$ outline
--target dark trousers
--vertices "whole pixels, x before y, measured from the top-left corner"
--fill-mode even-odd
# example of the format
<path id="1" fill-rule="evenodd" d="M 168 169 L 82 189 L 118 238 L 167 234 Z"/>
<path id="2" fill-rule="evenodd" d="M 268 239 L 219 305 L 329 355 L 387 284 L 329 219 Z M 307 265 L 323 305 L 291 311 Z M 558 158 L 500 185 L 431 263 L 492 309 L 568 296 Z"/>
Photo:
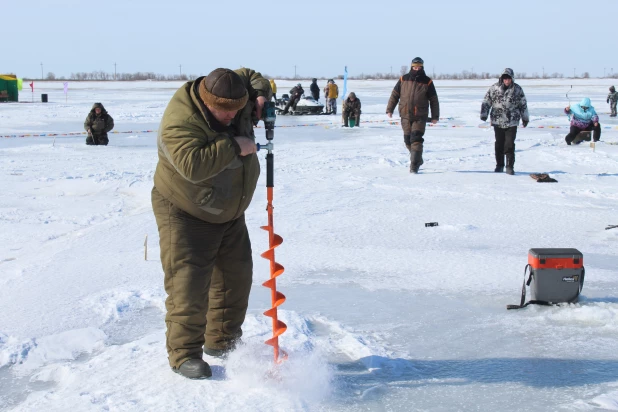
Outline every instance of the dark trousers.
<path id="1" fill-rule="evenodd" d="M 595 142 L 600 140 L 601 130 L 601 126 L 598 122 L 596 127 L 592 122 L 587 128 L 581 129 L 575 126 L 571 125 L 569 134 L 566 135 L 565 140 L 569 145 L 574 142 L 576 144 L 581 143 L 582 139 L 576 139 L 578 134 L 582 131 L 593 131 L 593 139 Z"/>
<path id="2" fill-rule="evenodd" d="M 506 128 L 501 128 L 497 126 L 494 126 L 495 138 L 495 149 L 496 167 L 505 167 L 505 156 L 506 158 L 506 165 L 512 167 L 515 161 L 515 142 L 517 130 L 517 126 L 514 126 Z"/>
<path id="3" fill-rule="evenodd" d="M 289 100 L 285 107 L 284 112 L 286 112 L 286 114 L 289 110 L 291 106 L 294 111 L 296 109 L 296 105 L 300 99 L 300 96 L 291 96 Z"/>
<path id="4" fill-rule="evenodd" d="M 351 118 L 355 120 L 355 124 L 358 128 L 358 126 L 360 122 L 360 113 L 356 112 L 349 111 L 345 111 L 342 113 L 343 125 L 346 127 L 350 126 L 349 125 L 349 119 Z"/>
<path id="5" fill-rule="evenodd" d="M 152 204 L 159 232 L 161 261 L 164 273 L 164 287 L 168 296 L 166 300 L 166 343 L 170 366 L 177 368 L 185 361 L 192 358 L 202 358 L 203 346 L 213 349 L 229 349 L 242 335 L 241 327 L 245 318 L 252 281 L 253 268 L 251 246 L 244 216 L 229 222 L 218 224 L 206 222 L 185 212 L 167 200 L 154 188 L 152 192 Z"/>
<path id="6" fill-rule="evenodd" d="M 87 145 L 107 145 L 109 141 L 107 135 L 108 134 L 101 135 L 91 134 L 93 135 L 88 135 L 86 142 Z"/>

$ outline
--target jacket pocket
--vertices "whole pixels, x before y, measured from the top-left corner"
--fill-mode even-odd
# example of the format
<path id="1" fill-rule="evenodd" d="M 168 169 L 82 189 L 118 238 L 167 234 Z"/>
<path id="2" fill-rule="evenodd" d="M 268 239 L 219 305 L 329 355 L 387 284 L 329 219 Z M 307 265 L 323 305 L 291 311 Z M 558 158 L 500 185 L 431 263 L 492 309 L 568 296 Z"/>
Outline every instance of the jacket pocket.
<path id="1" fill-rule="evenodd" d="M 207 182 L 203 184 L 203 188 L 197 192 L 194 201 L 199 207 L 214 214 L 213 208 L 221 211 L 229 209 L 231 207 L 237 207 L 237 203 L 243 188 L 238 183 L 239 176 L 241 177 L 243 164 L 238 155 L 226 168 Z"/>

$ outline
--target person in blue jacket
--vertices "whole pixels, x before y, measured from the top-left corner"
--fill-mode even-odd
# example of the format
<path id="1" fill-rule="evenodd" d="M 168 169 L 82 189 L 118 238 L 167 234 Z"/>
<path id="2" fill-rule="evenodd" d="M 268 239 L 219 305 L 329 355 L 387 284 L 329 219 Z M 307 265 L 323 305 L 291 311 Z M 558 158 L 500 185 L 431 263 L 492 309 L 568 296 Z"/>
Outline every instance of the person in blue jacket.
<path id="1" fill-rule="evenodd" d="M 580 144 L 583 139 L 577 135 L 582 131 L 593 131 L 593 138 L 594 142 L 600 141 L 601 130 L 601 126 L 599 122 L 599 117 L 591 103 L 590 99 L 586 97 L 579 103 L 566 107 L 564 111 L 571 118 L 570 127 L 570 131 L 565 138 L 567 145 Z"/>

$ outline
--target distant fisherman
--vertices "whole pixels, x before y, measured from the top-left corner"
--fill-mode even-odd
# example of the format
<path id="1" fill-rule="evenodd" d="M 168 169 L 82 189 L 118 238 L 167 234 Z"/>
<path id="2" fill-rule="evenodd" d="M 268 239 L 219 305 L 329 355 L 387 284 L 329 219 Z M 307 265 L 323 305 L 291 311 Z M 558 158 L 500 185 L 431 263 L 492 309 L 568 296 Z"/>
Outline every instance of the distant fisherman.
<path id="1" fill-rule="evenodd" d="M 107 133 L 111 131 L 114 127 L 114 120 L 107 112 L 102 103 L 94 103 L 94 104 L 84 123 L 84 127 L 88 134 L 86 141 L 86 145 L 107 145 L 109 141 Z"/>
<path id="2" fill-rule="evenodd" d="M 566 135 L 565 140 L 568 145 L 581 143 L 582 139 L 578 134 L 582 131 L 593 131 L 593 142 L 600 141 L 601 128 L 598 115 L 591 103 L 590 99 L 586 97 L 579 103 L 565 108 L 565 113 L 571 115 L 570 132 Z"/>
<path id="3" fill-rule="evenodd" d="M 424 162 L 422 157 L 424 137 L 429 110 L 431 107 L 431 123 L 436 124 L 439 119 L 439 102 L 436 90 L 432 80 L 424 73 L 424 61 L 419 56 L 412 60 L 410 72 L 401 77 L 395 86 L 392 92 L 386 108 L 386 113 L 390 119 L 395 108 L 399 103 L 399 112 L 401 119 L 401 126 L 403 130 L 405 146 L 410 153 L 410 172 L 416 174 Z"/>
<path id="4" fill-rule="evenodd" d="M 495 138 L 495 152 L 496 166 L 494 171 L 500 173 L 504 170 L 506 156 L 506 173 L 514 176 L 515 150 L 515 140 L 520 119 L 524 128 L 529 124 L 529 117 L 526 98 L 522 88 L 514 82 L 514 71 L 510 68 L 505 68 L 497 82 L 489 88 L 482 103 L 480 117 L 481 121 L 486 121 L 489 114 L 491 118 L 491 124 L 494 128 Z"/>

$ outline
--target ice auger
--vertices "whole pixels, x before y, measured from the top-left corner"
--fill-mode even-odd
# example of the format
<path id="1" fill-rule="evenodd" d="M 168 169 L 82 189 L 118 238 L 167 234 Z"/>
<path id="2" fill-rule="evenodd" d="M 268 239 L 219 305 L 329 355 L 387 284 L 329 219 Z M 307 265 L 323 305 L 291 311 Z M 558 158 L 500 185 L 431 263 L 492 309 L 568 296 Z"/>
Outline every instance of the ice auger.
<path id="1" fill-rule="evenodd" d="M 275 248 L 282 244 L 283 240 L 282 237 L 274 233 L 273 218 L 273 194 L 274 182 L 273 145 L 272 140 L 274 136 L 274 125 L 276 117 L 275 110 L 275 106 L 273 102 L 265 102 L 263 110 L 263 117 L 268 143 L 264 145 L 257 144 L 258 151 L 263 148 L 269 150 L 266 156 L 267 166 L 267 181 L 266 185 L 267 189 L 267 204 L 268 224 L 260 227 L 268 232 L 269 236 L 269 249 L 260 255 L 270 261 L 270 278 L 263 285 L 271 290 L 271 308 L 264 312 L 264 315 L 272 318 L 272 322 L 273 336 L 264 342 L 268 345 L 273 346 L 274 352 L 274 361 L 279 364 L 287 358 L 287 353 L 283 350 L 279 348 L 279 336 L 285 332 L 287 328 L 286 324 L 278 319 L 278 315 L 277 308 L 287 300 L 284 295 L 276 289 L 276 278 L 284 272 L 284 267 L 275 261 Z"/>

